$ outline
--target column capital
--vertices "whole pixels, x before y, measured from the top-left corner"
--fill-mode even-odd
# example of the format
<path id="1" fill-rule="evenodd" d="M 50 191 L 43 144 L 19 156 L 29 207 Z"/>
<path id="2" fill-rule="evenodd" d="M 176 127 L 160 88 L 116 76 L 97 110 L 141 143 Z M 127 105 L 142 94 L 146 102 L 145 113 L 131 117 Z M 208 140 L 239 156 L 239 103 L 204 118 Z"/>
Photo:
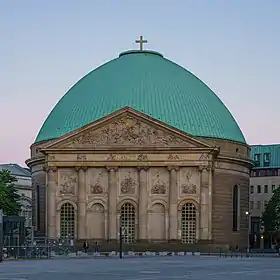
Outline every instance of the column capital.
<path id="1" fill-rule="evenodd" d="M 199 171 L 201 172 L 205 170 L 205 171 L 209 172 L 214 169 L 210 166 L 206 166 L 202 165 L 198 167 Z"/>
<path id="2" fill-rule="evenodd" d="M 137 170 L 140 172 L 142 170 L 147 172 L 148 171 L 150 167 L 148 166 L 137 166 Z"/>
<path id="3" fill-rule="evenodd" d="M 168 171 L 172 172 L 171 171 L 173 170 L 178 171 L 180 170 L 180 166 L 167 166 Z"/>
<path id="4" fill-rule="evenodd" d="M 86 172 L 88 168 L 87 166 L 75 166 L 75 169 L 77 172 L 82 171 Z"/>
<path id="5" fill-rule="evenodd" d="M 44 171 L 48 173 L 49 172 L 57 172 L 57 168 L 58 169 L 56 166 L 49 166 L 45 165 L 44 167 L 43 165 L 43 171 Z"/>
<path id="6" fill-rule="evenodd" d="M 116 166 L 107 166 L 106 168 L 108 172 L 116 172 L 118 169 L 118 167 Z"/>

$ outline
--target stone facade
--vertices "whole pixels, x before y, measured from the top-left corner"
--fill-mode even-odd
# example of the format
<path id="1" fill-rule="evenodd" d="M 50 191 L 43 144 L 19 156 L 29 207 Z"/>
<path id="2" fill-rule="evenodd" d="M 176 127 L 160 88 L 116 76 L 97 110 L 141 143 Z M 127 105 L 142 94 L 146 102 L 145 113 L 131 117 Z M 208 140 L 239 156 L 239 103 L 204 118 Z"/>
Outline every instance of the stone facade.
<path id="1" fill-rule="evenodd" d="M 210 139 L 195 138 L 137 112 L 126 108 L 56 140 L 31 146 L 31 158 L 26 163 L 32 168 L 34 200 L 40 196 L 40 203 L 34 203 L 35 208 L 34 215 L 40 215 L 40 229 L 50 238 L 54 239 L 67 236 L 77 239 L 112 240 L 118 239 L 119 228 L 122 224 L 126 242 L 148 241 L 154 242 L 180 241 L 186 243 L 201 242 L 245 246 L 248 226 L 245 213 L 248 209 L 249 172 L 250 166 L 248 146 L 237 143 L 219 140 L 219 146 Z M 233 207 L 233 189 L 235 185 L 238 189 L 237 206 Z M 233 215 L 236 215 L 236 228 L 233 229 Z M 38 219 L 34 218 L 36 228 Z M 36 195 L 36 190 L 41 192 Z M 40 212 L 36 207 L 40 206 Z"/>

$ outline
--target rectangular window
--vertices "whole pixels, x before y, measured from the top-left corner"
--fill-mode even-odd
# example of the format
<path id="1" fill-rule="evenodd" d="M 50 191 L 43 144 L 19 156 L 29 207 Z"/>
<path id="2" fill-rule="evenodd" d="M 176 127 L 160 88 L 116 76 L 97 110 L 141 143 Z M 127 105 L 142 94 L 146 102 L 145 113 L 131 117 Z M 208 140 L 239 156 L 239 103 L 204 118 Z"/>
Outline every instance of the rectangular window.
<path id="1" fill-rule="evenodd" d="M 232 205 L 232 231 L 234 231 L 234 232 L 238 231 L 238 225 L 239 203 L 239 189 L 237 185 L 236 184 L 233 188 Z"/>
<path id="2" fill-rule="evenodd" d="M 40 231 L 40 189 L 39 185 L 37 185 L 36 190 L 36 225 L 37 231 Z"/>
<path id="3" fill-rule="evenodd" d="M 254 209 L 254 201 L 250 201 L 250 209 Z"/>
<path id="4" fill-rule="evenodd" d="M 250 193 L 253 194 L 254 192 L 254 186 L 250 186 Z"/>
<path id="5" fill-rule="evenodd" d="M 268 193 L 268 185 L 265 185 L 264 188 L 264 193 Z"/>
<path id="6" fill-rule="evenodd" d="M 258 185 L 257 188 L 257 192 L 260 193 L 261 193 L 261 185 Z"/>
<path id="7" fill-rule="evenodd" d="M 265 200 L 264 203 L 264 209 L 265 209 L 268 202 L 268 201 Z"/>
<path id="8" fill-rule="evenodd" d="M 251 232 L 257 234 L 260 232 L 260 217 L 251 217 Z"/>
<path id="9" fill-rule="evenodd" d="M 261 201 L 257 201 L 257 209 L 261 209 Z"/>
<path id="10" fill-rule="evenodd" d="M 264 166 L 266 167 L 270 166 L 270 153 L 264 153 L 264 157 L 263 162 Z"/>
<path id="11" fill-rule="evenodd" d="M 255 167 L 259 167 L 260 165 L 260 154 L 258 153 L 259 154 L 254 154 L 254 157 Z"/>
<path id="12" fill-rule="evenodd" d="M 275 185 L 272 185 L 271 188 L 272 188 L 272 192 L 276 189 Z"/>

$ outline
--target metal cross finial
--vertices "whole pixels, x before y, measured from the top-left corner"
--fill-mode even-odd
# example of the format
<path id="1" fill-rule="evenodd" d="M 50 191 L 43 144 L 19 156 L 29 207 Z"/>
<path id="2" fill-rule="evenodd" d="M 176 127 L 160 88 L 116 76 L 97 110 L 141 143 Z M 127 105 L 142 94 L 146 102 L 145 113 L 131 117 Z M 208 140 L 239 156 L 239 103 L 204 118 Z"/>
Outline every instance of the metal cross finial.
<path id="1" fill-rule="evenodd" d="M 149 42 L 147 40 L 143 40 L 143 36 L 141 34 L 140 39 L 141 40 L 136 40 L 135 43 L 139 43 L 140 45 L 140 49 L 142 52 L 143 48 L 143 44 Z"/>

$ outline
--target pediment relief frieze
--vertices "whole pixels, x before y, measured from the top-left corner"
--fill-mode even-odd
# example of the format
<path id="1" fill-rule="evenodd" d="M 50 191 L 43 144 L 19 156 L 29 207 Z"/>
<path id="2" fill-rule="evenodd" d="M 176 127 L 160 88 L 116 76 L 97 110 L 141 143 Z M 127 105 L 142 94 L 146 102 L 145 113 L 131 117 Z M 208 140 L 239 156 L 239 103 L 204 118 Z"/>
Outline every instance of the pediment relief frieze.
<path id="1" fill-rule="evenodd" d="M 210 148 L 207 145 L 189 136 L 158 123 L 129 113 L 130 114 L 125 114 L 105 120 L 97 124 L 88 125 L 88 127 L 80 130 L 64 137 L 63 137 L 45 148 L 45 150 L 51 149 L 70 148 L 87 148 L 126 147 L 140 148 L 149 147 L 179 147 L 194 148 L 199 147 Z M 80 154 L 78 159 L 79 160 L 84 160 L 85 155 Z M 138 160 L 145 160 L 144 158 L 140 159 Z"/>
<path id="2" fill-rule="evenodd" d="M 183 139 L 156 127 L 146 123 L 138 119 L 131 116 L 125 116 L 121 118 L 113 121 L 103 127 L 96 130 L 86 131 L 80 135 L 75 136 L 71 140 L 69 144 L 72 146 L 84 146 L 88 145 L 93 146 L 136 146 L 140 147 L 151 146 L 181 146 L 179 145 L 188 146 L 194 146 L 184 140 Z"/>

